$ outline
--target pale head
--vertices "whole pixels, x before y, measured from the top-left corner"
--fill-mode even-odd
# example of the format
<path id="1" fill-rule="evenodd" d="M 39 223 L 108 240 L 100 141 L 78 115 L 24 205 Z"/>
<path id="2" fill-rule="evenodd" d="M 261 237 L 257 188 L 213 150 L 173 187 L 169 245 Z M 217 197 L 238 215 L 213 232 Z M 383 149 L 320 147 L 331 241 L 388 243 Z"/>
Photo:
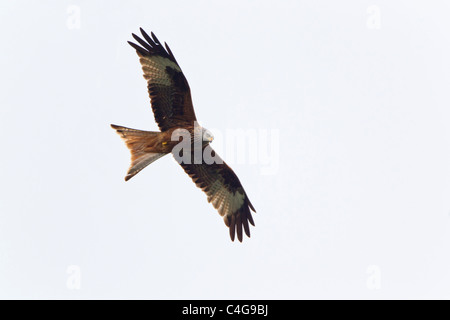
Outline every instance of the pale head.
<path id="1" fill-rule="evenodd" d="M 209 143 L 213 141 L 214 140 L 214 136 L 213 135 L 210 131 L 205 128 L 202 128 L 203 140 L 203 142 L 209 142 Z"/>

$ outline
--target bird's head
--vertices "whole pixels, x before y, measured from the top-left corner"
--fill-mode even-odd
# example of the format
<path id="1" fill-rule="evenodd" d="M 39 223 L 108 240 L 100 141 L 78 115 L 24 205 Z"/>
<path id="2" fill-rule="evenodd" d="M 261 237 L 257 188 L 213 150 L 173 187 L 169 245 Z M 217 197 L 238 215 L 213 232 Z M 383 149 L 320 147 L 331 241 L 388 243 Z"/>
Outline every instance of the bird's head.
<path id="1" fill-rule="evenodd" d="M 212 133 L 208 130 L 204 128 L 203 129 L 203 141 L 209 143 L 213 141 L 214 139 L 214 137 Z"/>

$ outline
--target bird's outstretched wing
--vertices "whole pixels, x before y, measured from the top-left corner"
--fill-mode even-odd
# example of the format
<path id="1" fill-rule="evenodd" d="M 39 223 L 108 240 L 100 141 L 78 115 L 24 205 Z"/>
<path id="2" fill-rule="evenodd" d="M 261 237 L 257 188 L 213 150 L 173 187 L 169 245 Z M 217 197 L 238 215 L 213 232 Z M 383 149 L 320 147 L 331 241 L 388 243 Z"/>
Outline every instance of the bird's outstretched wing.
<path id="1" fill-rule="evenodd" d="M 141 28 L 140 30 L 145 41 L 133 33 L 132 36 L 141 46 L 131 42 L 127 42 L 137 51 L 144 73 L 144 77 L 147 81 L 149 94 L 155 119 L 161 131 L 165 131 L 170 128 L 191 125 L 196 119 L 191 97 L 189 85 L 176 60 L 170 49 L 165 42 L 165 49 L 153 33 L 151 33 L 151 37 Z"/>
<path id="2" fill-rule="evenodd" d="M 188 175 L 192 178 L 196 185 L 206 193 L 208 202 L 210 202 L 223 218 L 226 225 L 229 229 L 231 240 L 234 241 L 236 232 L 238 240 L 242 242 L 243 234 L 242 229 L 249 238 L 250 232 L 249 223 L 255 226 L 250 210 L 256 212 L 237 176 L 233 171 L 214 151 L 209 144 L 203 148 L 211 148 L 207 150 L 217 161 L 211 164 L 203 162 L 198 164 L 193 163 L 189 164 L 181 163 L 180 164 Z"/>

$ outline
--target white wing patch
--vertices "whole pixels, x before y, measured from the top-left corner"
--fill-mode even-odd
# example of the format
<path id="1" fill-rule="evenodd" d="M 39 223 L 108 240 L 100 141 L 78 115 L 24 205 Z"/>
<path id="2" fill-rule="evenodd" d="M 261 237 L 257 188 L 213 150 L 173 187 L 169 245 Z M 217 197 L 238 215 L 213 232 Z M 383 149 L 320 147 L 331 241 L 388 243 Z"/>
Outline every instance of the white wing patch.
<path id="1" fill-rule="evenodd" d="M 172 85 L 171 79 L 165 70 L 167 66 L 181 72 L 181 70 L 177 64 L 169 59 L 161 56 L 154 55 L 149 57 L 140 55 L 140 62 L 142 66 L 144 73 L 144 77 L 147 81 L 151 79 L 154 83 L 163 85 L 168 86 Z"/>
<path id="2" fill-rule="evenodd" d="M 227 213 L 231 215 L 238 211 L 242 207 L 245 198 L 244 194 L 237 192 L 232 193 L 227 190 L 219 180 L 216 180 L 212 185 L 209 190 L 209 195 L 207 200 L 213 204 L 214 208 L 216 208 L 221 216 L 223 216 Z"/>

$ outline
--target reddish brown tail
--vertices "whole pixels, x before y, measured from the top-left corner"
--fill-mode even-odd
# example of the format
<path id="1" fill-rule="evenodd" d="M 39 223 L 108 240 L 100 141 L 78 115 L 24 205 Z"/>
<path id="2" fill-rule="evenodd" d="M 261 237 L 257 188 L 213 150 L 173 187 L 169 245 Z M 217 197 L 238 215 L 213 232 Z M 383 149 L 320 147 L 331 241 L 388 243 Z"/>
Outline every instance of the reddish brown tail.
<path id="1" fill-rule="evenodd" d="M 168 153 L 163 153 L 157 152 L 154 146 L 158 145 L 158 136 L 160 132 L 145 131 L 128 128 L 111 124 L 111 126 L 121 137 L 125 142 L 131 153 L 131 164 L 124 181 L 129 180 L 147 166 L 158 159 L 167 154 Z"/>

